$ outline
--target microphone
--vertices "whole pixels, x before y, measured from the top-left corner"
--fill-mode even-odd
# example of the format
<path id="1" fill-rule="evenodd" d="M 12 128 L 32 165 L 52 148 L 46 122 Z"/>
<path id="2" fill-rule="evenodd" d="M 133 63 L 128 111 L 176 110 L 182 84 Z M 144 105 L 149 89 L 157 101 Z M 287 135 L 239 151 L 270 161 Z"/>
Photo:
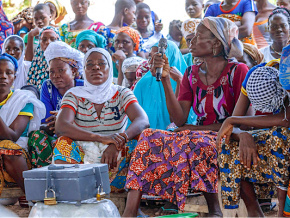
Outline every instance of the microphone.
<path id="1" fill-rule="evenodd" d="M 167 39 L 163 38 L 162 37 L 159 41 L 158 48 L 158 53 L 160 53 L 163 55 L 160 57 L 164 57 L 162 56 L 164 55 L 167 48 Z M 156 81 L 161 81 L 162 72 L 163 68 L 156 68 Z"/>

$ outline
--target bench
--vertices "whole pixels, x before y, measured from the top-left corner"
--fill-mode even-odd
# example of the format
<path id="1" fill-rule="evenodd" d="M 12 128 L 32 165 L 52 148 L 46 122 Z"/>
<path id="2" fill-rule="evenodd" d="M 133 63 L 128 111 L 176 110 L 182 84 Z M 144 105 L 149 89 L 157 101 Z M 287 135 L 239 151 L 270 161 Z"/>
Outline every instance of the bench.
<path id="1" fill-rule="evenodd" d="M 12 187 L 10 188 L 3 188 L 0 198 L 17 198 L 23 196 L 24 196 L 24 194 L 22 190 L 18 187 Z"/>

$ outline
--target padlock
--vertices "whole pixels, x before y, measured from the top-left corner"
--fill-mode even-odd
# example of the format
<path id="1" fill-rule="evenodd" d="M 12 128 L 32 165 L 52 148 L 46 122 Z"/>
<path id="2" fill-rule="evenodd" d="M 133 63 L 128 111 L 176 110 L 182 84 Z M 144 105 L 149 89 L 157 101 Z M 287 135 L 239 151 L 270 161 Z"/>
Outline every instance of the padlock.
<path id="1" fill-rule="evenodd" d="M 56 205 L 57 203 L 55 193 L 56 192 L 52 189 L 48 189 L 50 190 L 45 190 L 45 194 L 44 203 L 46 205 Z M 53 193 L 53 197 L 49 198 L 47 196 L 47 192 L 50 191 Z"/>
<path id="2" fill-rule="evenodd" d="M 105 191 L 104 193 L 103 191 L 103 187 L 100 185 L 98 188 L 98 192 L 96 196 L 96 199 L 99 201 L 104 199 L 106 195 Z M 100 190 L 100 186 L 101 188 L 101 193 Z"/>

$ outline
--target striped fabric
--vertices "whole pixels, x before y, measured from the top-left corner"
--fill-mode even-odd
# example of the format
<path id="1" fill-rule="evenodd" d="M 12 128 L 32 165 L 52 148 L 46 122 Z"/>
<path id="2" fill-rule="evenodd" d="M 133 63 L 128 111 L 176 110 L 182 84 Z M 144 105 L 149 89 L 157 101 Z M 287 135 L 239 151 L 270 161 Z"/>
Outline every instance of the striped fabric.
<path id="1" fill-rule="evenodd" d="M 93 103 L 86 99 L 76 96 L 69 92 L 63 99 L 61 108 L 68 108 L 72 109 L 75 113 L 75 117 L 74 124 L 79 127 L 91 132 L 104 134 L 107 135 L 125 131 L 128 122 L 128 118 L 126 114 L 126 109 L 133 103 L 138 102 L 132 91 L 126 88 L 119 86 L 118 90 L 114 96 L 109 100 L 105 103 L 100 115 L 100 119 L 99 119 Z"/>

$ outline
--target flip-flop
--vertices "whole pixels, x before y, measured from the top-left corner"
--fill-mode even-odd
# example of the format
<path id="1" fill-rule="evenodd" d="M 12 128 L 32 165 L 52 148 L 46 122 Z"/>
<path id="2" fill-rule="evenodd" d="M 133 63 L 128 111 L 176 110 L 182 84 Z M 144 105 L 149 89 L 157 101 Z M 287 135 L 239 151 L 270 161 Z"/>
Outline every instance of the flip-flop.
<path id="1" fill-rule="evenodd" d="M 138 209 L 138 213 L 137 217 L 146 218 L 147 217 L 151 217 L 148 215 L 144 214 L 140 208 Z"/>
<path id="2" fill-rule="evenodd" d="M 148 215 L 143 214 L 145 215 L 143 215 L 139 214 L 141 215 L 137 215 L 137 217 L 146 218 L 147 217 L 151 217 Z"/>
<path id="3" fill-rule="evenodd" d="M 171 212 L 175 212 L 175 214 L 178 214 L 178 210 L 176 209 L 169 209 L 171 208 L 166 209 L 163 207 L 161 207 L 163 213 L 164 211 Z"/>

